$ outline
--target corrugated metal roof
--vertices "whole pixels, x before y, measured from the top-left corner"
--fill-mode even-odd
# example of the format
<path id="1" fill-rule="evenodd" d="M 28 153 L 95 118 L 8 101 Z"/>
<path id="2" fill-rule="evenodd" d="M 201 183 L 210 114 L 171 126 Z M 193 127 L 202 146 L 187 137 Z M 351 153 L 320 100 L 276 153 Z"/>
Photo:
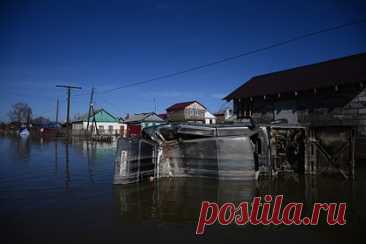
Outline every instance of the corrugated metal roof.
<path id="1" fill-rule="evenodd" d="M 128 116 L 130 117 L 125 118 L 124 122 L 128 123 L 139 122 L 163 122 L 165 121 L 158 116 L 158 115 L 153 112 L 148 112 L 150 113 L 141 113 L 133 115 Z"/>
<path id="2" fill-rule="evenodd" d="M 92 114 L 89 118 L 89 120 L 90 122 L 94 120 L 94 115 L 96 122 L 120 122 L 120 120 L 116 117 L 102 108 L 94 111 L 94 114 Z M 75 121 L 73 122 L 82 121 L 88 121 L 88 113 L 85 114 L 81 116 Z"/>
<path id="3" fill-rule="evenodd" d="M 366 81 L 366 53 L 363 53 L 341 58 L 295 68 L 277 72 L 256 76 L 252 78 L 237 89 L 224 98 L 226 100 L 231 100 L 235 98 L 242 98 L 260 96 L 289 92 L 300 91 L 333 86 L 348 83 L 362 82 Z"/>

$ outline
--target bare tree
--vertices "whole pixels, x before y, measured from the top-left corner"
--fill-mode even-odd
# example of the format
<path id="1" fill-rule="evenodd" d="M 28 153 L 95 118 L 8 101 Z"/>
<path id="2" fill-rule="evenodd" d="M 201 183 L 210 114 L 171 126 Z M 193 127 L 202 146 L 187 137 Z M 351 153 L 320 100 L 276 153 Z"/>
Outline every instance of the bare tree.
<path id="1" fill-rule="evenodd" d="M 8 113 L 9 118 L 11 121 L 12 122 L 29 123 L 32 117 L 32 110 L 30 106 L 28 104 L 19 102 L 13 105 L 12 104 L 12 108 Z"/>

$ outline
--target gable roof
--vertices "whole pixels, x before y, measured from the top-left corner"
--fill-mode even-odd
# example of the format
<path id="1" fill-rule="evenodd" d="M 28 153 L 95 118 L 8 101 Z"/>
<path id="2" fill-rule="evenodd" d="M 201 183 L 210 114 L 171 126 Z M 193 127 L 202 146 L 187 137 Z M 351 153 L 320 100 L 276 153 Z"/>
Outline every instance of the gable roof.
<path id="1" fill-rule="evenodd" d="M 105 110 L 106 109 L 101 108 L 94 111 L 94 112 L 89 118 L 89 122 L 93 121 L 95 116 L 96 123 L 97 122 L 115 122 L 117 123 L 121 121 L 116 117 L 110 113 Z M 81 115 L 77 120 L 73 121 L 75 122 L 84 121 L 88 121 L 88 113 Z"/>
<path id="2" fill-rule="evenodd" d="M 208 111 L 206 111 L 204 117 L 208 119 L 212 119 L 216 118 L 216 116 Z"/>
<path id="3" fill-rule="evenodd" d="M 349 83 L 361 82 L 366 81 L 366 52 L 358 54 L 331 60 L 319 63 L 303 66 L 281 71 L 266 74 L 253 77 L 248 81 L 228 95 L 224 99 L 229 101 L 235 98 L 240 98 L 260 96 L 289 92 L 308 90 L 316 88 L 322 88 Z"/>
<path id="4" fill-rule="evenodd" d="M 130 117 L 125 118 L 125 121 L 123 122 L 129 123 L 146 122 L 164 122 L 164 120 L 159 117 L 156 113 L 152 112 L 147 112 L 149 113 L 141 113 L 133 115 L 128 116 Z"/>
<path id="5" fill-rule="evenodd" d="M 206 109 L 207 109 L 206 107 L 199 102 L 195 100 L 193 101 L 184 102 L 180 103 L 177 103 L 167 108 L 166 111 L 169 112 L 181 110 L 185 109 L 186 107 L 194 103 L 197 103 Z"/>

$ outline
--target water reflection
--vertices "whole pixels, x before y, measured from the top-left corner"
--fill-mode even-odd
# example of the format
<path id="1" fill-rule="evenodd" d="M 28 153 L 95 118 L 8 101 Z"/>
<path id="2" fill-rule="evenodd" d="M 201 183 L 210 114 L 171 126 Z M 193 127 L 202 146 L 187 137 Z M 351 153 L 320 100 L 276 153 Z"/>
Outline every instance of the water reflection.
<path id="1" fill-rule="evenodd" d="M 17 140 L 16 141 L 15 145 L 16 151 L 17 152 L 13 154 L 16 158 L 22 160 L 27 161 L 31 152 L 31 144 L 29 138 L 27 137 L 23 138 L 21 137 Z"/>
<path id="2" fill-rule="evenodd" d="M 109 143 L 101 143 L 92 141 L 82 140 L 75 138 L 59 138 L 57 139 L 37 137 L 31 137 L 23 138 L 14 136 L 12 137 L 0 137 L 0 139 L 3 143 L 2 146 L 6 157 L 3 160 L 3 167 L 8 167 L 3 173 L 9 174 L 9 181 L 12 180 L 10 175 L 15 175 L 29 179 L 34 175 L 34 180 L 38 178 L 36 175 L 44 174 L 44 176 L 51 180 L 47 175 L 49 169 L 54 179 L 58 179 L 61 173 L 65 190 L 71 190 L 73 180 L 79 181 L 84 179 L 79 176 L 86 175 L 89 182 L 93 184 L 96 182 L 96 178 L 103 176 L 103 180 L 112 181 L 108 174 L 103 174 L 103 172 L 112 170 L 116 147 L 116 141 Z M 10 170 L 13 166 L 18 166 L 17 170 Z M 25 162 L 29 162 L 26 169 L 24 166 Z M 84 165 L 86 166 L 84 172 Z"/>
<path id="3" fill-rule="evenodd" d="M 181 223 L 195 221 L 202 201 L 209 201 L 222 202 L 231 201 L 239 203 L 240 201 L 249 200 L 256 194 L 256 189 L 255 182 L 219 181 L 215 180 L 191 178 L 165 178 L 157 181 L 118 186 L 114 186 L 113 191 L 119 206 L 119 209 L 122 219 L 128 222 L 152 221 L 171 222 Z"/>
<path id="4" fill-rule="evenodd" d="M 311 215 L 313 203 L 318 202 L 346 202 L 349 210 L 347 218 L 349 226 L 359 229 L 361 225 L 360 220 L 366 216 L 361 216 L 361 211 L 360 206 L 356 203 L 359 193 L 355 187 L 356 182 L 321 177 L 292 175 L 287 177 L 279 178 L 272 180 L 263 180 L 259 182 L 225 181 L 191 178 L 167 178 L 152 182 L 144 182 L 137 184 L 114 186 L 113 191 L 118 205 L 121 218 L 123 222 L 150 222 L 150 221 L 162 223 L 191 223 L 196 222 L 199 215 L 199 211 L 202 201 L 211 201 L 220 203 L 231 202 L 238 204 L 243 201 L 251 201 L 254 196 L 263 196 L 267 194 L 274 195 L 284 195 L 284 203 L 293 202 L 300 202 L 304 203 L 304 215 Z M 326 225 L 324 221 L 321 225 Z"/>
<path id="5" fill-rule="evenodd" d="M 71 181 L 70 173 L 69 162 L 69 144 L 67 141 L 65 144 L 65 189 L 68 190 L 69 190 L 69 186 Z"/>
<path id="6" fill-rule="evenodd" d="M 54 175 L 57 175 L 58 173 L 58 143 L 59 142 L 55 141 L 54 146 Z"/>

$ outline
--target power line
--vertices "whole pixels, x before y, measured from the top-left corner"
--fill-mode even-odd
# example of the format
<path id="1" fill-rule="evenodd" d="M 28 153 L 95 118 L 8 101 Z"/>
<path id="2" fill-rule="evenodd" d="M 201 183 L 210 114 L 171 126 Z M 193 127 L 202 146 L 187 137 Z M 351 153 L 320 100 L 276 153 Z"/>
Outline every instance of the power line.
<path id="1" fill-rule="evenodd" d="M 343 24 L 322 29 L 317 31 L 311 32 L 301 35 L 279 42 L 263 47 L 259 48 L 232 56 L 224 58 L 205 64 L 189 68 L 184 70 L 166 74 L 145 80 L 134 82 L 114 88 L 103 91 L 99 93 L 107 93 L 115 91 L 121 89 L 140 85 L 148 83 L 154 81 L 169 78 L 180 75 L 190 72 L 199 70 L 215 65 L 226 62 L 246 56 L 281 46 L 303 39 L 323 33 L 329 32 L 340 29 L 350 26 L 360 24 L 366 22 L 366 19 L 361 19 L 356 21 L 348 22 Z"/>

